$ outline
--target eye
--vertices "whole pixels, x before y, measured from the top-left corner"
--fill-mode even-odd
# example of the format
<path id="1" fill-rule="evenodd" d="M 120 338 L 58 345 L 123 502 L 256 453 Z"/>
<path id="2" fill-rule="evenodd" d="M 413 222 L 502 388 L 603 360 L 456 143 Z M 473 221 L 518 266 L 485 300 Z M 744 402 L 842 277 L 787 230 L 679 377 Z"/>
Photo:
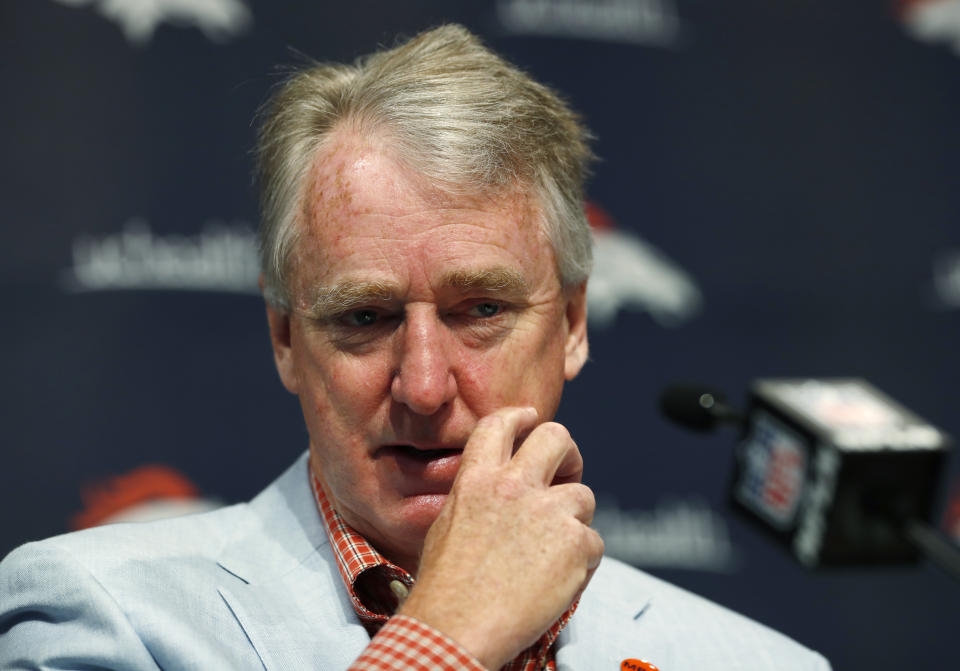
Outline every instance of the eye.
<path id="1" fill-rule="evenodd" d="M 369 309 L 359 309 L 347 313 L 343 315 L 342 320 L 345 325 L 353 327 L 364 327 L 374 325 L 379 319 L 379 315 L 375 310 Z"/>
<path id="2" fill-rule="evenodd" d="M 483 318 L 489 318 L 499 314 L 502 310 L 502 305 L 494 302 L 483 302 L 475 305 L 469 311 L 471 315 Z"/>

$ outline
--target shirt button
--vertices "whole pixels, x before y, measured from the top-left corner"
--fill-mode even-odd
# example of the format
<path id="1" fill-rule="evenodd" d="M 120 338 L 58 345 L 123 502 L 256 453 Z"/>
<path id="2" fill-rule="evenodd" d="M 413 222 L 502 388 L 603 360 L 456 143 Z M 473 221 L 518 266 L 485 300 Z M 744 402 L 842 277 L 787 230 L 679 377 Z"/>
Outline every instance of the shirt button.
<path id="1" fill-rule="evenodd" d="M 409 590 L 405 584 L 399 580 L 395 579 L 389 583 L 389 588 L 401 603 L 406 599 L 409 594 Z"/>

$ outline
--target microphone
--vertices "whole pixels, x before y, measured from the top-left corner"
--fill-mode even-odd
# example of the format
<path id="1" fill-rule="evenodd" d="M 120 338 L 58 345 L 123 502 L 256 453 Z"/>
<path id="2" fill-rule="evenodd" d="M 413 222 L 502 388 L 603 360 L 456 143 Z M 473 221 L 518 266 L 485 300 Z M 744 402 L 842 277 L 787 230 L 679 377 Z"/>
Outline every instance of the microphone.
<path id="1" fill-rule="evenodd" d="M 662 391 L 659 400 L 659 405 L 663 414 L 676 423 L 693 431 L 706 432 L 713 430 L 718 424 L 731 423 L 742 426 L 745 418 L 741 412 L 726 404 L 726 398 L 720 391 L 703 385 L 687 384 L 676 384 L 667 387 Z"/>
<path id="2" fill-rule="evenodd" d="M 745 415 L 726 405 L 723 395 L 708 387 L 677 385 L 666 388 L 659 399 L 664 415 L 685 427 L 704 432 L 728 421 L 741 426 L 741 438 L 736 448 L 730 496 L 734 506 L 788 547 L 802 565 L 815 566 L 915 562 L 923 554 L 960 578 L 960 559 L 957 548 L 940 537 L 930 524 L 937 484 L 951 443 L 950 438 L 863 380 L 854 378 L 812 379 L 758 379 L 752 384 Z"/>

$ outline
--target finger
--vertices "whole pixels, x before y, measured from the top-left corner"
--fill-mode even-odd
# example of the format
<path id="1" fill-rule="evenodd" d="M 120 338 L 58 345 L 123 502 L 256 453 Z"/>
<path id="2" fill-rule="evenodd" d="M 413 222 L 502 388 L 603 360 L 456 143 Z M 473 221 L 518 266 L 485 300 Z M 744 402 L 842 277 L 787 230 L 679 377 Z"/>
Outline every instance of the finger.
<path id="1" fill-rule="evenodd" d="M 576 541 L 581 553 L 580 557 L 584 563 L 583 566 L 586 571 L 586 578 L 583 584 L 587 583 L 595 570 L 599 565 L 604 555 L 605 545 L 600 535 L 595 529 L 583 526 L 580 536 Z"/>
<path id="2" fill-rule="evenodd" d="M 604 542 L 598 532 L 591 528 L 587 528 L 586 531 L 588 551 L 587 555 L 588 559 L 587 564 L 589 571 L 587 581 L 592 577 L 593 573 L 599 565 L 603 557 L 605 546 Z"/>
<path id="3" fill-rule="evenodd" d="M 463 464 L 472 463 L 503 464 L 509 460 L 516 440 L 519 435 L 535 426 L 538 419 L 537 409 L 530 407 L 509 407 L 500 409 L 480 419 L 465 446 L 461 459 Z"/>
<path id="4" fill-rule="evenodd" d="M 550 490 L 550 495 L 556 501 L 556 505 L 563 511 L 572 516 L 588 527 L 592 522 L 596 506 L 595 498 L 591 489 L 585 485 L 577 483 L 570 483 L 552 486 Z"/>
<path id="5" fill-rule="evenodd" d="M 558 467 L 550 484 L 554 485 L 572 483 L 580 483 L 582 480 L 584 463 L 581 452 L 574 442 L 573 449 L 568 451 Z"/>
<path id="6" fill-rule="evenodd" d="M 512 459 L 512 466 L 521 471 L 528 482 L 549 485 L 553 483 L 562 484 L 572 482 L 579 482 L 583 467 L 583 460 L 578 448 L 564 426 L 554 422 L 546 422 L 536 427 L 523 442 Z"/>
<path id="7" fill-rule="evenodd" d="M 605 549 L 603 540 L 597 532 L 592 528 L 584 527 L 582 537 L 580 544 L 584 551 L 583 558 L 584 559 L 585 577 L 571 602 L 571 604 L 579 600 L 603 559 Z"/>
<path id="8" fill-rule="evenodd" d="M 570 604 L 577 602 L 581 597 L 586 588 L 596 571 L 603 558 L 604 546 L 603 540 L 595 531 L 591 529 L 596 537 L 590 540 L 594 550 L 590 555 L 588 559 L 586 577 Z"/>

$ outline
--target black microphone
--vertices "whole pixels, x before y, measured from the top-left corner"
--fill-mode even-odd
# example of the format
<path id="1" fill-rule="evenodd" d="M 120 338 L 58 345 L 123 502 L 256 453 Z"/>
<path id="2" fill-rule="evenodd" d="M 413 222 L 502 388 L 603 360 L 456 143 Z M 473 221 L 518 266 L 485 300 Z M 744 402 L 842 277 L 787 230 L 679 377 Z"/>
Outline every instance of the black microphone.
<path id="1" fill-rule="evenodd" d="M 951 439 L 862 379 L 763 379 L 753 382 L 745 415 L 726 405 L 720 393 L 708 387 L 678 385 L 667 388 L 660 397 L 661 408 L 668 418 L 688 428 L 703 432 L 729 420 L 740 424 L 743 436 L 736 448 L 730 495 L 734 506 L 785 544 L 802 564 L 813 566 L 915 562 L 922 554 L 960 578 L 960 560 L 956 547 L 939 537 L 932 524 L 934 497 Z"/>
<path id="2" fill-rule="evenodd" d="M 741 426 L 745 418 L 742 413 L 726 403 L 726 399 L 722 392 L 704 385 L 688 384 L 675 384 L 665 388 L 660 394 L 659 405 L 663 414 L 676 423 L 684 427 L 695 431 L 706 432 L 714 429 L 718 424 L 731 423 Z"/>

